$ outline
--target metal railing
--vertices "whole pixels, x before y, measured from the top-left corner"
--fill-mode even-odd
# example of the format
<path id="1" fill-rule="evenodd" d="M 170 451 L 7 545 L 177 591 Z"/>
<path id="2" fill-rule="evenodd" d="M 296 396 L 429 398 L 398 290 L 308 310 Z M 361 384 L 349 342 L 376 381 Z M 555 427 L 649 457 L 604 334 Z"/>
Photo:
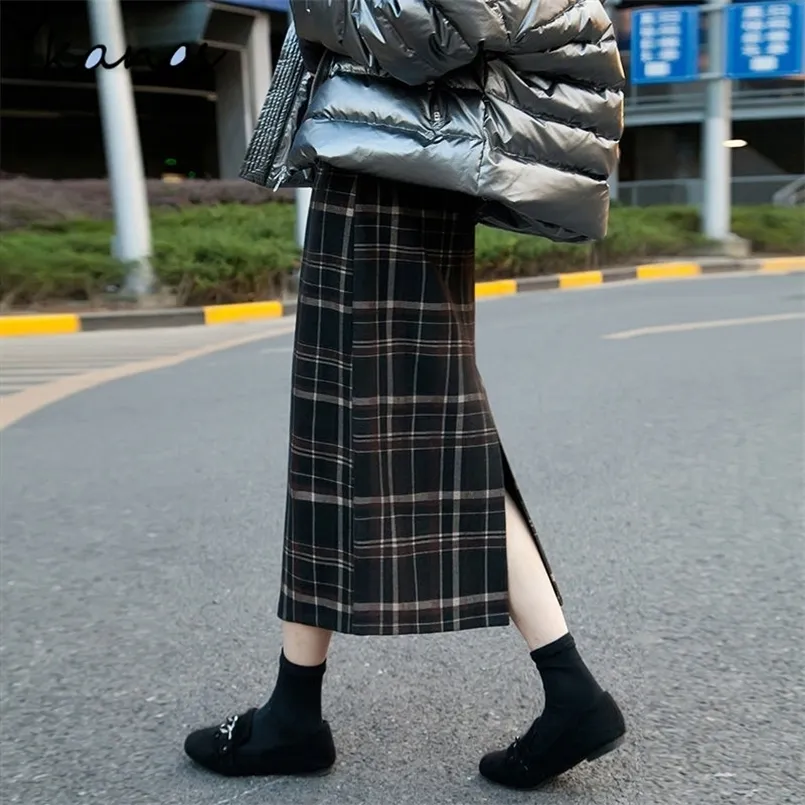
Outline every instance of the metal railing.
<path id="1" fill-rule="evenodd" d="M 625 91 L 625 99 L 627 110 L 640 111 L 647 107 L 660 107 L 664 110 L 704 107 L 705 102 L 705 87 L 702 81 L 634 86 L 629 79 L 631 60 L 631 53 L 626 42 L 621 41 L 621 54 L 627 76 L 627 85 Z M 770 105 L 789 105 L 800 104 L 805 111 L 805 77 L 797 78 L 737 80 L 733 82 L 733 104 L 739 108 L 766 107 Z M 707 51 L 703 43 L 700 62 L 703 72 L 706 72 Z"/>
<path id="2" fill-rule="evenodd" d="M 776 192 L 771 201 L 778 206 L 796 206 L 805 205 L 805 176 L 797 178 Z"/>
<path id="3" fill-rule="evenodd" d="M 665 108 L 705 106 L 705 89 L 701 84 L 685 83 L 637 86 L 630 84 L 626 87 L 625 100 L 627 107 L 636 110 L 649 106 L 661 105 Z M 805 100 L 805 82 L 800 82 L 779 80 L 764 82 L 735 82 L 733 89 L 733 104 L 738 107 L 750 107 L 767 106 L 771 104 L 802 104 Z"/>
<path id="4" fill-rule="evenodd" d="M 705 109 L 705 91 L 702 86 L 693 84 L 676 84 L 645 86 L 636 86 L 629 84 L 626 89 L 625 97 L 626 111 L 633 113 L 652 110 L 666 112 Z M 781 82 L 767 82 L 769 86 L 735 87 L 733 91 L 733 105 L 737 110 L 766 108 L 773 106 L 796 107 L 805 117 L 805 82 L 801 82 L 797 85 L 785 85 Z"/>
<path id="5" fill-rule="evenodd" d="M 618 199 L 620 203 L 630 206 L 680 205 L 701 206 L 703 199 L 703 180 L 699 178 L 666 180 L 648 180 L 629 182 L 618 182 Z M 782 192 L 795 190 L 793 204 L 805 187 L 805 175 L 786 175 L 733 177 L 732 185 L 732 203 L 737 206 L 781 203 Z"/>

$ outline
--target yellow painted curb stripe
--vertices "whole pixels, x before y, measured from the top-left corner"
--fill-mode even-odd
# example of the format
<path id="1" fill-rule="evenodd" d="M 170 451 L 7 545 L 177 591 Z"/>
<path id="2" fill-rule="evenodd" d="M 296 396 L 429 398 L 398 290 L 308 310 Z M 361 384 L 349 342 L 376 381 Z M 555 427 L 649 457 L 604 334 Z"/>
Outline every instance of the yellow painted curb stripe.
<path id="1" fill-rule="evenodd" d="M 475 299 L 516 294 L 518 289 L 516 280 L 500 280 L 494 281 L 480 282 L 475 284 Z"/>
<path id="2" fill-rule="evenodd" d="M 214 325 L 232 323 L 267 318 L 277 318 L 283 316 L 283 306 L 281 302 L 275 301 L 210 306 L 204 307 L 204 324 L 209 325 Z"/>
<path id="3" fill-rule="evenodd" d="M 640 265 L 636 270 L 636 278 L 639 280 L 658 280 L 699 276 L 702 272 L 700 264 L 689 262 L 674 262 L 672 263 L 664 263 Z"/>
<path id="4" fill-rule="evenodd" d="M 584 287 L 589 286 L 603 284 L 603 275 L 601 271 L 586 271 L 584 272 L 579 272 L 559 274 L 559 289 Z"/>
<path id="5" fill-rule="evenodd" d="M 0 337 L 7 337 L 57 335 L 79 332 L 81 328 L 79 316 L 72 314 L 49 314 L 45 315 L 7 316 L 0 316 Z"/>
<path id="6" fill-rule="evenodd" d="M 761 263 L 760 271 L 766 273 L 797 271 L 805 271 L 805 256 L 797 256 L 799 257 L 774 258 L 763 260 Z"/>

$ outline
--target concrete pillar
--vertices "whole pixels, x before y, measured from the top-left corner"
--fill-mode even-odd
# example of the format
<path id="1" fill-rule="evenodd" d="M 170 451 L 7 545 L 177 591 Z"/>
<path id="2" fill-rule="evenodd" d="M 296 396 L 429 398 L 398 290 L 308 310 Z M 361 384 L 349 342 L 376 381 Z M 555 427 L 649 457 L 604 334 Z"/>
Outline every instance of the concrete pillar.
<path id="1" fill-rule="evenodd" d="M 618 164 L 609 179 L 610 197 L 612 201 L 619 201 L 620 195 L 619 165 Z"/>
<path id="2" fill-rule="evenodd" d="M 731 138 L 732 116 L 732 96 L 731 81 L 721 77 L 725 70 L 724 35 L 726 26 L 725 9 L 731 0 L 712 0 L 712 9 L 710 13 L 710 32 L 708 41 L 709 61 L 709 72 L 715 77 L 708 80 L 705 124 L 703 135 L 703 162 L 704 200 L 702 213 L 703 233 L 709 240 L 723 243 L 731 237 L 731 151 L 724 145 Z"/>
<path id="3" fill-rule="evenodd" d="M 252 17 L 245 47 L 232 49 L 216 68 L 217 115 L 219 170 L 221 179 L 238 178 L 244 155 L 269 88 L 272 74 L 271 33 L 270 16 L 266 13 L 258 13 Z"/>
<path id="4" fill-rule="evenodd" d="M 219 173 L 221 179 L 233 179 L 238 177 L 249 138 L 253 130 L 251 100 L 249 90 L 249 79 L 248 60 L 245 52 L 241 49 L 233 49 L 215 66 L 217 102 L 216 106 Z"/>
<path id="5" fill-rule="evenodd" d="M 151 263 L 152 242 L 150 218 L 139 131 L 130 72 L 125 69 L 107 69 L 95 67 L 95 74 L 98 91 L 107 167 L 115 221 L 115 231 L 112 249 L 114 257 L 126 265 L 127 273 L 125 292 L 141 302 L 154 291 L 155 276 Z M 113 60 L 119 59 L 127 48 L 122 14 L 119 0 L 113 2 L 91 1 L 88 6 L 91 34 L 95 43 L 104 44 Z"/>
<path id="6" fill-rule="evenodd" d="M 273 69 L 271 46 L 271 20 L 268 13 L 260 13 L 254 17 L 248 41 L 247 54 L 250 79 L 251 108 L 254 127 L 261 110 L 271 82 Z"/>

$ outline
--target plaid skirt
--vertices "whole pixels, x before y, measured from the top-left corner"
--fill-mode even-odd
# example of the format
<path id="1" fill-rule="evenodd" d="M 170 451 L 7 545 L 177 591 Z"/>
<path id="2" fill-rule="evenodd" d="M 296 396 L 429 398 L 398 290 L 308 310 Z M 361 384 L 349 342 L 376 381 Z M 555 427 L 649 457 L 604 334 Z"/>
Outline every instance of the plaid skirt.
<path id="1" fill-rule="evenodd" d="M 289 469 L 279 618 L 349 634 L 382 635 L 441 632 L 509 624 L 504 495 L 507 488 L 523 512 L 550 573 L 550 569 L 505 457 L 476 365 L 474 278 L 475 201 L 462 196 L 324 168 L 314 187 L 300 277 L 293 362 Z"/>

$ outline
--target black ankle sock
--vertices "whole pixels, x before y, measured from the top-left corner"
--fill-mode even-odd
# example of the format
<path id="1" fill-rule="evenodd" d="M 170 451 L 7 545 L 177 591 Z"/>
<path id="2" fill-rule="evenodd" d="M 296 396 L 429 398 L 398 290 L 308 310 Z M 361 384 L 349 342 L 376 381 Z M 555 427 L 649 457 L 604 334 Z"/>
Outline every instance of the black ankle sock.
<path id="1" fill-rule="evenodd" d="M 288 737 L 307 734 L 315 731 L 322 724 L 322 709 L 321 705 L 323 677 L 326 669 L 326 661 L 318 666 L 300 666 L 291 662 L 282 654 L 280 658 L 279 671 L 275 688 L 268 702 L 255 713 L 253 724 L 253 738 L 261 743 L 271 744 Z"/>
<path id="2" fill-rule="evenodd" d="M 603 691 L 577 651 L 574 639 L 569 633 L 561 638 L 545 646 L 535 650 L 530 655 L 536 665 L 542 679 L 545 695 L 545 713 L 568 714 L 586 710 L 592 707 Z"/>

